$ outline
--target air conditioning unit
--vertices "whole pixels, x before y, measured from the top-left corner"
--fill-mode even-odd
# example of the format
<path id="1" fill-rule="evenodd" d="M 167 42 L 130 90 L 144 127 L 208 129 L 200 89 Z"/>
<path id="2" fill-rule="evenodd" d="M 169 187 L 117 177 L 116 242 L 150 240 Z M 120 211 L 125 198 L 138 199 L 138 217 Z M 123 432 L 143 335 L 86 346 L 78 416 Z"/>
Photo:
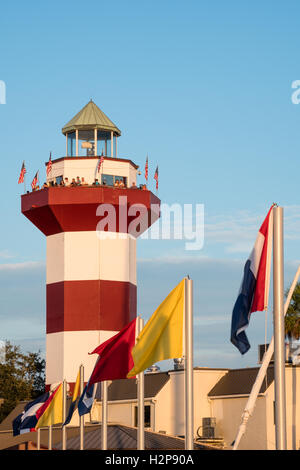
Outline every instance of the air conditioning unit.
<path id="1" fill-rule="evenodd" d="M 215 438 L 215 432 L 216 422 L 216 418 L 212 417 L 204 417 L 206 418 L 202 418 L 202 437 L 207 439 L 211 439 Z"/>

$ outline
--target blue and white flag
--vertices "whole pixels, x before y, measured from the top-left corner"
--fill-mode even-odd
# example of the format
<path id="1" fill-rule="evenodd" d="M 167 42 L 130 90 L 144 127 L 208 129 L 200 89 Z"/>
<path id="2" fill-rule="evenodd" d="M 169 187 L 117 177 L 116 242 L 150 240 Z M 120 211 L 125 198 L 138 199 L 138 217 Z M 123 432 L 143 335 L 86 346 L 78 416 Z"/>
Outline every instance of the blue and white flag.
<path id="1" fill-rule="evenodd" d="M 41 396 L 30 402 L 24 407 L 24 411 L 15 418 L 12 423 L 13 427 L 13 435 L 16 436 L 20 434 L 26 433 L 28 432 L 35 431 L 35 426 L 38 420 L 36 414 L 37 412 L 46 401 L 49 397 L 49 391 Z"/>
<path id="2" fill-rule="evenodd" d="M 88 382 L 84 389 L 82 394 L 80 398 L 79 399 L 78 406 L 78 410 L 79 416 L 85 415 L 86 414 L 90 412 L 93 404 L 96 392 L 97 386 L 99 384 L 94 384 L 90 386 L 89 387 L 89 382 Z"/>

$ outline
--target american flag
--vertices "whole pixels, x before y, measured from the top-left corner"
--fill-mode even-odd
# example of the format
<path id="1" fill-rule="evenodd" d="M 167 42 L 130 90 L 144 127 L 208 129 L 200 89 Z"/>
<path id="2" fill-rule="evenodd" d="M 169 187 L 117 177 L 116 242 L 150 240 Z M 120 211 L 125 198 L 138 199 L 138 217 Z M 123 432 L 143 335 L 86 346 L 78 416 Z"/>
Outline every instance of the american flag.
<path id="1" fill-rule="evenodd" d="M 145 178 L 148 182 L 148 155 L 147 157 L 145 167 Z"/>
<path id="2" fill-rule="evenodd" d="M 26 173 L 25 163 L 24 160 L 22 166 L 18 181 L 18 185 L 19 184 L 24 182 L 24 177 Z"/>
<path id="3" fill-rule="evenodd" d="M 158 167 L 157 165 L 155 173 L 154 178 L 156 181 L 156 190 L 158 190 Z"/>
<path id="4" fill-rule="evenodd" d="M 104 158 L 102 155 L 101 157 L 98 164 L 97 171 L 98 172 L 99 172 L 102 164 L 104 160 Z"/>
<path id="5" fill-rule="evenodd" d="M 37 171 L 31 184 L 32 189 L 36 189 L 35 188 L 38 182 L 38 171 Z"/>
<path id="6" fill-rule="evenodd" d="M 47 176 L 48 176 L 51 171 L 52 167 L 52 164 L 51 153 L 50 151 L 50 155 L 46 170 Z"/>

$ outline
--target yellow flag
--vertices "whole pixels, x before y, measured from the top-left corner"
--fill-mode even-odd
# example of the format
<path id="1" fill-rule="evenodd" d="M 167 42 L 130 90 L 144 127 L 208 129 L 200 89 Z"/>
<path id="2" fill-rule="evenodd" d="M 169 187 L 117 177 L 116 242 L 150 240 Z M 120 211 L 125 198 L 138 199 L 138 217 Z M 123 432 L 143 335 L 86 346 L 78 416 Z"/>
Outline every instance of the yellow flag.
<path id="1" fill-rule="evenodd" d="M 133 369 L 128 373 L 127 377 L 130 378 L 143 371 L 158 361 L 180 357 L 183 355 L 183 323 L 184 301 L 184 292 L 185 280 L 182 280 L 171 292 L 156 310 L 139 335 L 136 344 L 132 350 L 132 355 L 134 363 Z"/>
<path id="2" fill-rule="evenodd" d="M 76 401 L 77 398 L 79 394 L 80 390 L 80 369 L 79 372 L 78 372 L 75 385 L 72 398 L 72 402 Z"/>
<path id="3" fill-rule="evenodd" d="M 39 419 L 35 427 L 35 429 L 56 424 L 63 422 L 63 387 L 61 383 L 53 393 L 53 397 L 49 405 L 45 411 Z"/>

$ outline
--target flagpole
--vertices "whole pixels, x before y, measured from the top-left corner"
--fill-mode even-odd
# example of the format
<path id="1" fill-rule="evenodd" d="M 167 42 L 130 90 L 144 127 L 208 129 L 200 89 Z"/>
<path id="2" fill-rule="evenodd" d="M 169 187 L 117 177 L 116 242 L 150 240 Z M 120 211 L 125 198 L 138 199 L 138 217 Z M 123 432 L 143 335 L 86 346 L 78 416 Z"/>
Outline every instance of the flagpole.
<path id="1" fill-rule="evenodd" d="M 193 282 L 189 277 L 185 279 L 185 450 L 193 450 L 194 446 L 194 421 L 193 386 Z"/>
<path id="2" fill-rule="evenodd" d="M 48 450 L 52 450 L 52 426 L 51 424 L 48 428 Z"/>
<path id="3" fill-rule="evenodd" d="M 107 381 L 103 381 L 102 384 L 102 450 L 107 450 Z"/>
<path id="4" fill-rule="evenodd" d="M 80 416 L 79 415 L 80 431 L 80 450 L 83 450 L 84 448 L 84 415 Z M 84 367 L 81 363 L 80 368 L 80 395 L 81 397 L 84 389 Z"/>
<path id="5" fill-rule="evenodd" d="M 40 450 L 40 435 L 41 437 L 40 432 L 40 428 L 38 428 L 37 433 L 37 450 Z"/>
<path id="6" fill-rule="evenodd" d="M 67 383 L 65 379 L 63 381 L 63 423 L 65 422 L 66 418 L 66 411 L 67 393 Z M 62 450 L 66 450 L 66 426 L 63 425 L 62 428 Z"/>
<path id="7" fill-rule="evenodd" d="M 241 439 L 245 432 L 247 423 L 254 409 L 257 397 L 259 393 L 271 359 L 274 351 L 274 336 L 273 336 L 267 350 L 264 355 L 262 363 L 260 368 L 255 382 L 253 386 L 246 405 L 242 417 L 242 421 L 238 430 L 237 436 L 236 436 L 232 450 L 237 450 Z M 286 315 L 292 296 L 300 275 L 300 264 L 295 276 L 287 297 L 284 307 L 284 315 Z"/>
<path id="8" fill-rule="evenodd" d="M 137 450 L 144 450 L 145 445 L 144 442 L 145 441 L 144 430 L 145 425 L 144 424 L 144 372 L 140 372 L 137 377 L 137 384 L 138 406 L 138 419 L 137 442 Z M 144 326 L 144 322 L 142 318 L 138 316 L 138 334 L 140 334 Z"/>
<path id="9" fill-rule="evenodd" d="M 284 318 L 284 283 L 283 260 L 283 207 L 274 207 L 274 228 L 273 237 L 274 241 L 273 262 L 273 312 L 274 334 L 274 370 L 275 392 L 275 423 L 276 445 L 276 450 L 286 450 L 286 402 L 285 379 L 285 341 Z"/>

